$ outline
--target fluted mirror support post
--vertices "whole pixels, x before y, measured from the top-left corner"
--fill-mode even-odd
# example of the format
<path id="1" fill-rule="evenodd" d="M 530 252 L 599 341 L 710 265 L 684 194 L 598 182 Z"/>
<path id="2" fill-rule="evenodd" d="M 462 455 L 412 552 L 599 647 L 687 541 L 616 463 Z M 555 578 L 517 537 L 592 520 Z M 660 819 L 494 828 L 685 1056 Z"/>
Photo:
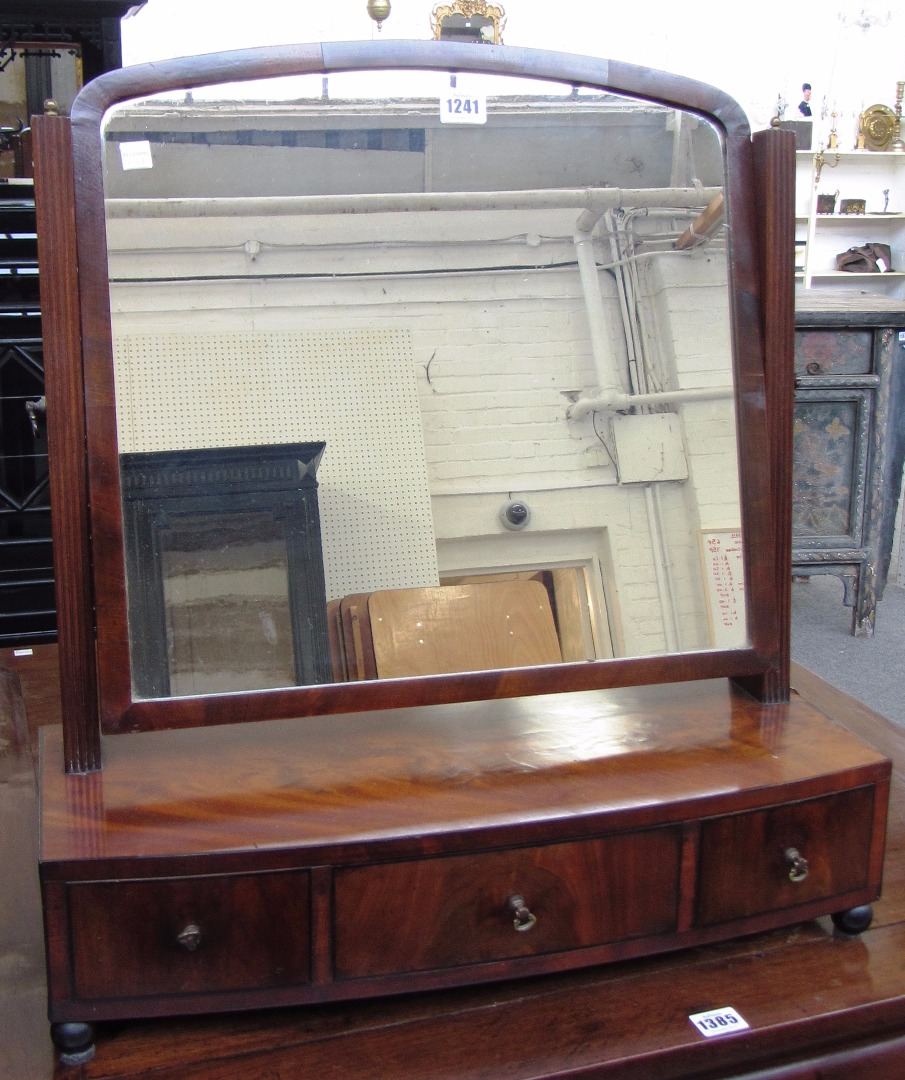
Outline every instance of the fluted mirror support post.
<path id="1" fill-rule="evenodd" d="M 79 296 L 72 270 L 77 264 L 74 181 L 70 121 L 61 116 L 37 116 L 32 119 L 36 184 L 42 195 L 36 202 L 41 273 L 42 329 L 45 353 L 48 445 L 51 459 L 50 480 L 54 512 L 52 516 L 62 712 L 67 772 L 78 773 L 100 769 L 102 761 L 99 725 L 91 560 L 91 532 L 84 451 L 86 436 Z"/>
<path id="2" fill-rule="evenodd" d="M 758 201 L 759 231 L 764 240 L 764 253 L 762 262 L 765 339 L 767 405 L 772 461 L 772 512 L 775 516 L 774 584 L 780 637 L 776 665 L 766 674 L 760 697 L 767 702 L 789 701 L 790 689 L 792 547 L 792 471 L 795 374 L 794 369 L 794 264 L 785 255 L 794 244 L 795 145 L 793 133 L 769 128 L 754 134 L 754 163 L 761 197 Z"/>

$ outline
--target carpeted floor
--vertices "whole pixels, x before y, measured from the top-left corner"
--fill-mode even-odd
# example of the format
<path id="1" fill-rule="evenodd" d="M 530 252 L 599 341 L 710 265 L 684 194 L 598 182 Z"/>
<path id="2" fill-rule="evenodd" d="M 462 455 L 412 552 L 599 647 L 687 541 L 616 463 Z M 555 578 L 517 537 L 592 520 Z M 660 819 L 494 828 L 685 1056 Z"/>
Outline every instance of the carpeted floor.
<path id="1" fill-rule="evenodd" d="M 857 639 L 851 635 L 851 609 L 842 604 L 843 589 L 840 579 L 827 575 L 817 575 L 805 580 L 792 582 L 792 659 L 888 718 L 905 727 L 905 589 L 888 584 L 877 610 L 874 637 Z"/>

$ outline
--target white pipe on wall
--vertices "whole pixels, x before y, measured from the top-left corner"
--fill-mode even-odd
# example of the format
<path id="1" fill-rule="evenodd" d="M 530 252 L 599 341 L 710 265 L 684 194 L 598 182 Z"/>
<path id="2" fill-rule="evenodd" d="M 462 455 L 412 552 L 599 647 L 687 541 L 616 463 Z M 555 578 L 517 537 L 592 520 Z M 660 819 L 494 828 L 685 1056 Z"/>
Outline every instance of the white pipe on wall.
<path id="1" fill-rule="evenodd" d="M 628 376 L 629 392 L 615 388 L 616 377 L 604 378 L 605 373 L 598 374 L 602 389 L 595 395 L 580 399 L 567 410 L 567 418 L 576 420 L 594 412 L 617 412 L 635 408 L 646 409 L 667 404 L 730 398 L 735 394 L 732 386 L 707 387 L 679 390 L 648 392 L 647 360 L 638 350 L 648 351 L 647 330 L 635 298 L 639 283 L 636 271 L 637 256 L 632 243 L 621 245 L 619 231 L 612 220 L 614 215 L 608 213 L 610 241 L 629 365 Z M 659 486 L 649 484 L 644 487 L 644 501 L 656 589 L 666 650 L 671 653 L 681 648 L 681 636 L 677 614 L 678 606 L 672 576 L 668 541 L 664 527 L 664 516 Z M 579 220 L 589 232 L 597 225 L 586 211 Z M 627 226 L 630 236 L 633 215 L 629 212 Z M 596 299 L 600 300 L 594 266 Z M 576 249 L 580 251 L 588 244 L 580 245 L 576 236 Z"/>
<path id="2" fill-rule="evenodd" d="M 597 265 L 593 249 L 593 241 L 589 232 L 577 232 L 573 237 L 589 331 L 592 355 L 600 393 L 624 395 L 627 386 L 618 369 L 614 356 L 612 342 L 607 333 L 607 320 L 600 288 Z M 566 416 L 571 417 L 571 409 Z"/>
<path id="3" fill-rule="evenodd" d="M 611 253 L 613 274 L 616 286 L 622 320 L 628 367 L 627 373 L 628 389 L 633 394 L 639 392 L 638 376 L 636 328 L 629 306 L 630 300 L 626 285 L 626 275 L 629 259 L 636 256 L 625 256 L 620 244 L 614 214 L 607 213 L 607 228 Z"/>
<path id="4" fill-rule="evenodd" d="M 671 390 L 639 394 L 618 392 L 602 393 L 592 398 L 583 398 L 571 405 L 567 411 L 568 419 L 580 419 L 593 411 L 620 412 L 636 406 L 655 406 L 673 403 L 695 402 L 731 398 L 735 393 L 732 385 Z"/>
<path id="5" fill-rule="evenodd" d="M 620 278 L 625 272 L 624 266 L 617 274 L 617 285 L 630 370 L 623 375 L 616 365 L 611 340 L 607 334 L 607 321 L 602 299 L 591 233 L 602 215 L 585 210 L 578 220 L 574 241 L 590 335 L 592 353 L 599 389 L 596 397 L 583 399 L 567 410 L 567 419 L 577 419 L 597 410 L 596 403 L 604 401 L 643 404 L 642 398 L 652 396 L 626 392 L 626 388 L 637 389 L 632 380 L 634 326 L 626 305 L 625 284 Z M 666 652 L 677 652 L 679 639 L 675 611 L 675 601 L 662 526 L 662 513 L 659 503 L 659 495 L 647 484 L 644 490 L 645 506 L 658 601 L 661 613 Z M 622 261 L 611 226 L 610 241 L 616 265 Z"/>
<path id="6" fill-rule="evenodd" d="M 666 652 L 675 652 L 679 649 L 674 590 L 672 584 L 662 523 L 662 509 L 659 503 L 659 496 L 656 500 L 651 485 L 644 485 L 645 505 L 652 550 L 654 569 L 666 648 Z"/>
<path id="7" fill-rule="evenodd" d="M 594 221 L 606 210 L 617 207 L 698 207 L 702 201 L 717 194 L 721 188 L 680 188 L 632 189 L 604 188 L 548 189 L 501 192 L 429 192 L 260 197 L 108 199 L 105 212 L 109 218 L 223 217 L 335 214 L 339 215 L 431 211 L 467 210 L 574 209 L 590 211 Z"/>

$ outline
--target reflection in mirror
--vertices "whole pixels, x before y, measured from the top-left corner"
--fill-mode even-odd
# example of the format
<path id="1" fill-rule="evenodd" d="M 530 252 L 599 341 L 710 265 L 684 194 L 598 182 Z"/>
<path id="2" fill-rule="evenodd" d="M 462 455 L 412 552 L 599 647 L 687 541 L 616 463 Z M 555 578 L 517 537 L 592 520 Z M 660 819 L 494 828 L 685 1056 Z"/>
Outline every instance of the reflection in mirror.
<path id="1" fill-rule="evenodd" d="M 505 15 L 502 6 L 487 3 L 486 0 L 454 0 L 448 4 L 439 4 L 434 7 L 431 16 L 433 35 L 436 40 L 444 40 L 482 44 L 502 44 L 502 31 L 505 25 Z"/>
<path id="2" fill-rule="evenodd" d="M 372 72 L 187 92 L 117 106 L 105 126 L 107 226 L 134 694 L 139 699 L 745 646 L 746 631 L 720 138 L 711 126 L 689 114 L 608 94 L 498 77 Z"/>

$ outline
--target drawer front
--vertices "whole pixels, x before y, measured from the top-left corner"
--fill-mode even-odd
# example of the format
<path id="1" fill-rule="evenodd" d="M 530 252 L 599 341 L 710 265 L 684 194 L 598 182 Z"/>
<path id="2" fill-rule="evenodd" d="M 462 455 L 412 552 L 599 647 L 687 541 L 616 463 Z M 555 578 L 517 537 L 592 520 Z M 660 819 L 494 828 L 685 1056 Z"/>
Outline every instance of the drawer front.
<path id="1" fill-rule="evenodd" d="M 815 329 L 798 329 L 795 334 L 795 373 L 800 376 L 821 376 L 847 374 L 869 374 L 872 370 L 872 353 L 873 335 L 870 330 L 836 329 Z"/>
<path id="2" fill-rule="evenodd" d="M 310 885 L 307 871 L 236 876 L 75 884 L 68 886 L 75 995 L 82 999 L 189 993 L 288 985 L 308 982 L 310 965 Z"/>
<path id="3" fill-rule="evenodd" d="M 771 809 L 732 815 L 702 823 L 697 924 L 707 926 L 844 894 L 867 886 L 874 789 L 869 787 Z M 807 873 L 793 866 L 792 848 L 807 861 Z"/>
<path id="4" fill-rule="evenodd" d="M 681 830 L 676 827 L 605 838 L 472 855 L 444 857 L 339 870 L 335 876 L 335 960 L 337 976 L 350 978 L 440 968 L 549 953 L 675 930 L 677 923 Z M 515 929 L 519 896 L 535 922 L 526 929 Z M 531 922 L 524 911 L 520 921 Z"/>

